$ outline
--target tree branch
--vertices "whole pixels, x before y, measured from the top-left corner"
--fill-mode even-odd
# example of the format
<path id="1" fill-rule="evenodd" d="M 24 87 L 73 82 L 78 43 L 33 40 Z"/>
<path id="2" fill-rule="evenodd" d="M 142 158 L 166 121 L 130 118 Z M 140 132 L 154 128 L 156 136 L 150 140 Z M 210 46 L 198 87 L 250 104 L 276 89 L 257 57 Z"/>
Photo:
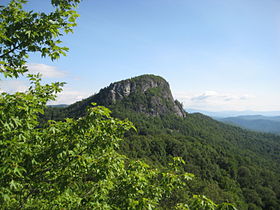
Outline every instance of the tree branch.
<path id="1" fill-rule="evenodd" d="M 20 44 L 18 45 L 12 49 L 5 53 L 1 55 L 0 54 L 0 58 L 2 58 L 6 56 L 17 49 L 22 45 Z"/>

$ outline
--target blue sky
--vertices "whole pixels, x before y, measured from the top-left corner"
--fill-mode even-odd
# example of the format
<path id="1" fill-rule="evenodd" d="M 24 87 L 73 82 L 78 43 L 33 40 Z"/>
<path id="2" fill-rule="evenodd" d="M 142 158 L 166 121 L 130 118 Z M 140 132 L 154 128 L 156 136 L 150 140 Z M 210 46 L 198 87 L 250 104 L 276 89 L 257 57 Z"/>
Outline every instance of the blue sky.
<path id="1" fill-rule="evenodd" d="M 64 44 L 71 49 L 67 56 L 53 62 L 47 59 L 42 59 L 37 55 L 31 55 L 29 62 L 30 70 L 44 72 L 46 81 L 66 81 L 65 91 L 59 96 L 57 103 L 72 103 L 95 93 L 112 82 L 144 74 L 155 74 L 164 77 L 170 84 L 174 97 L 183 103 L 186 108 L 201 109 L 213 111 L 228 110 L 280 110 L 280 1 L 276 0 L 154 0 L 134 1 L 130 0 L 83 0 L 78 10 L 80 17 L 74 33 L 63 38 Z M 2 89 L 11 91 L 24 89 L 26 83 L 19 81 L 2 81 Z M 50 0 L 30 0 L 27 7 L 36 10 L 48 10 Z"/>

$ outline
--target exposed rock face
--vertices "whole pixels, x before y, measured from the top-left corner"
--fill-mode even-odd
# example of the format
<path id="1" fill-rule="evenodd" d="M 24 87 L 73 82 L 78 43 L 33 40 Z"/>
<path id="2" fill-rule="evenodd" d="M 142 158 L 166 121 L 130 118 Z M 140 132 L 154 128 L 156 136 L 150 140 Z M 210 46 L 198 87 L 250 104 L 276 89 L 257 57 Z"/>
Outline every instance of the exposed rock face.
<path id="1" fill-rule="evenodd" d="M 185 117 L 186 113 L 183 109 L 182 105 L 178 101 L 174 101 L 169 85 L 164 79 L 158 76 L 150 75 L 141 76 L 113 83 L 109 86 L 103 89 L 93 98 L 97 99 L 99 100 L 95 101 L 102 105 L 107 105 L 122 104 L 125 108 L 155 116 L 158 116 L 168 114 L 174 114 L 181 117 Z"/>
<path id="2" fill-rule="evenodd" d="M 81 101 L 75 103 L 64 108 L 65 110 L 65 117 L 69 117 L 78 118 L 82 116 L 86 113 L 86 108 L 94 102 L 100 105 L 105 106 L 109 108 L 113 111 L 120 112 L 128 112 L 133 111 L 142 113 L 154 116 L 161 116 L 170 114 L 174 115 L 174 114 L 180 117 L 185 117 L 186 113 L 181 105 L 178 101 L 174 101 L 169 85 L 166 80 L 161 77 L 152 75 L 143 75 L 137 77 L 117 82 L 111 84 L 107 87 L 100 90 L 100 92 L 92 96 Z"/>

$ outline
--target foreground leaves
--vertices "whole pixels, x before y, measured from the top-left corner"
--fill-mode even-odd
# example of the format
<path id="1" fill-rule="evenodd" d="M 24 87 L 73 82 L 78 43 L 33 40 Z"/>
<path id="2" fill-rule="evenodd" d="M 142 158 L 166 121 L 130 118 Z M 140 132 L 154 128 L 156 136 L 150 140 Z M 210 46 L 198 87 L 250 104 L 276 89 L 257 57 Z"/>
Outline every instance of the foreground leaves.
<path id="1" fill-rule="evenodd" d="M 7 6 L 0 7 L 0 66 L 0 72 L 6 77 L 17 77 L 28 70 L 25 64 L 30 52 L 36 52 L 40 53 L 42 57 L 49 57 L 53 60 L 57 59 L 62 55 L 66 55 L 68 48 L 60 45 L 61 43 L 60 37 L 66 33 L 73 32 L 73 27 L 76 26 L 76 19 L 78 15 L 74 9 L 81 0 L 52 0 L 51 2 L 55 10 L 49 13 L 29 11 L 23 10 L 23 4 L 28 2 L 25 0 L 11 0 Z"/>

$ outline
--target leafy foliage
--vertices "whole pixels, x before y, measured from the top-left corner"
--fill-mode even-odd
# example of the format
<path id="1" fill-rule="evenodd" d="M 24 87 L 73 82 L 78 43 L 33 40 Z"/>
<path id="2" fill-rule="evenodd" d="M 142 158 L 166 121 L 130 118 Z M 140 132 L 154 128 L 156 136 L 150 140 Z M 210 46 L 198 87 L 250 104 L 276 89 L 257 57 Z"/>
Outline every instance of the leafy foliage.
<path id="1" fill-rule="evenodd" d="M 53 60 L 57 59 L 62 55 L 66 55 L 65 53 L 69 48 L 60 46 L 61 40 L 58 38 L 65 33 L 73 32 L 73 27 L 77 25 L 75 21 L 78 15 L 73 9 L 81 0 L 51 0 L 52 4 L 56 9 L 48 14 L 43 12 L 39 13 L 23 10 L 23 4 L 27 2 L 27 0 L 12 0 L 7 6 L 0 8 L 0 42 L 1 46 L 0 51 L 1 64 L 0 71 L 6 77 L 17 77 L 22 73 L 27 72 L 27 67 L 25 65 L 29 52 L 39 52 L 44 57 L 48 56 Z"/>

